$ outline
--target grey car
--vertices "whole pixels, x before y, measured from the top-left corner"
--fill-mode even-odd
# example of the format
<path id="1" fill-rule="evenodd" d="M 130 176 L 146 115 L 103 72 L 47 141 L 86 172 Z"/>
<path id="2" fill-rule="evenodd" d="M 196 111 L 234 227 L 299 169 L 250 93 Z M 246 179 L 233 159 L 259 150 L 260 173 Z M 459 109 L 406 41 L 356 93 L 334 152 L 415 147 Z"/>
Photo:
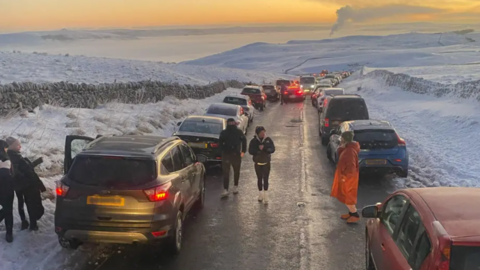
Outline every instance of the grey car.
<path id="1" fill-rule="evenodd" d="M 205 198 L 205 166 L 198 162 L 192 149 L 178 137 L 167 138 L 155 136 L 119 136 L 94 138 L 79 136 L 67 136 L 65 154 L 65 175 L 57 184 L 56 190 L 55 229 L 60 245 L 65 248 L 76 248 L 84 242 L 127 244 L 148 244 L 165 243 L 172 252 L 178 253 L 182 246 L 182 238 L 183 222 L 187 214 L 191 209 L 203 207 Z"/>
<path id="2" fill-rule="evenodd" d="M 224 98 L 223 103 L 238 105 L 242 107 L 246 116 L 248 117 L 249 121 L 249 123 L 253 122 L 254 118 L 254 112 L 255 110 L 252 104 L 252 102 L 249 96 L 243 95 L 229 95 Z"/>

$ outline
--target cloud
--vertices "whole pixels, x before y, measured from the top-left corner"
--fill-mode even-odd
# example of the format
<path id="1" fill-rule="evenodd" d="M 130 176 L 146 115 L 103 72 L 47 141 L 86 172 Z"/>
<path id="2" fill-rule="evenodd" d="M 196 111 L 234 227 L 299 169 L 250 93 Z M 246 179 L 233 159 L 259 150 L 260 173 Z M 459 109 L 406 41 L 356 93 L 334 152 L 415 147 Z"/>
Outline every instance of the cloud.
<path id="1" fill-rule="evenodd" d="M 389 5 L 371 7 L 355 8 L 348 5 L 341 8 L 336 11 L 337 15 L 337 21 L 332 27 L 330 36 L 331 35 L 340 30 L 346 23 L 353 22 L 365 22 L 370 20 L 377 19 L 386 18 L 394 16 L 401 16 L 423 14 L 430 14 L 439 13 L 445 10 L 441 9 L 428 7 L 407 5 L 397 4 L 391 4 Z"/>

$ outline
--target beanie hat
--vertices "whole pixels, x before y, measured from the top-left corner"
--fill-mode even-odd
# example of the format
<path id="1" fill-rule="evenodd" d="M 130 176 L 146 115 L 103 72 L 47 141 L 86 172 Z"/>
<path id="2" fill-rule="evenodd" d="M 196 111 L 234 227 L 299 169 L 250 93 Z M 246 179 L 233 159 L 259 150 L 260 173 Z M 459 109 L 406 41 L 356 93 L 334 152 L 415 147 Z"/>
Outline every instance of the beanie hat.
<path id="1" fill-rule="evenodd" d="M 18 139 L 17 139 L 13 137 L 8 137 L 6 140 L 7 145 L 8 143 L 9 148 L 11 148 L 21 143 L 20 142 Z"/>
<path id="2" fill-rule="evenodd" d="M 262 126 L 257 126 L 255 130 L 255 133 L 258 135 L 261 131 L 265 131 L 266 129 Z"/>
<path id="3" fill-rule="evenodd" d="M 235 119 L 231 118 L 228 118 L 227 121 L 227 123 L 234 122 L 236 122 Z"/>
<path id="4" fill-rule="evenodd" d="M 346 131 L 341 134 L 341 138 L 342 138 L 348 143 L 353 142 L 354 135 L 353 131 Z"/>

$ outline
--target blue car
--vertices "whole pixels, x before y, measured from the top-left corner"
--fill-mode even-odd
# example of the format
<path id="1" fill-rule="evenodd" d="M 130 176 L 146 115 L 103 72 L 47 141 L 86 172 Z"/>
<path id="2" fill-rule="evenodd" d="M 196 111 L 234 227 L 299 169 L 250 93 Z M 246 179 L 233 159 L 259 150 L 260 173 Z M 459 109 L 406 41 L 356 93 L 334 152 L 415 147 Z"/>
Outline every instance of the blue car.
<path id="1" fill-rule="evenodd" d="M 327 151 L 327 157 L 336 164 L 339 158 L 337 149 L 340 147 L 340 135 L 346 131 L 354 131 L 354 140 L 360 144 L 359 163 L 361 173 L 370 172 L 385 174 L 394 173 L 401 177 L 408 177 L 408 170 L 409 158 L 405 141 L 398 135 L 396 131 L 390 123 L 386 121 L 374 120 L 358 120 L 354 121 L 348 121 L 344 122 L 339 126 L 331 131 Z"/>

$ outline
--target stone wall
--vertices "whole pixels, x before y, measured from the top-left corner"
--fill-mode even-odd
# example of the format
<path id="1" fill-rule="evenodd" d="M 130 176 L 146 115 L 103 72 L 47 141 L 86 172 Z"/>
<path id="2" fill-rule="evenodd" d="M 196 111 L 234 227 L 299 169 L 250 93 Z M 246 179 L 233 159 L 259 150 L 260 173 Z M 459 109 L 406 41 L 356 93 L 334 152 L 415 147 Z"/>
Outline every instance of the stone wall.
<path id="1" fill-rule="evenodd" d="M 64 107 L 83 108 L 96 108 L 98 105 L 114 101 L 119 102 L 133 104 L 156 102 L 163 100 L 167 96 L 173 96 L 180 99 L 202 99 L 220 93 L 229 87 L 238 88 L 242 88 L 244 84 L 237 81 L 221 81 L 206 85 L 182 85 L 175 83 L 167 83 L 156 81 L 142 81 L 140 82 L 116 83 L 108 83 L 96 85 L 90 84 L 77 84 L 65 82 L 47 83 L 38 84 L 29 82 L 0 85 L 0 114 L 3 115 L 14 113 L 23 110 L 31 110 L 43 104 L 47 104 Z"/>

